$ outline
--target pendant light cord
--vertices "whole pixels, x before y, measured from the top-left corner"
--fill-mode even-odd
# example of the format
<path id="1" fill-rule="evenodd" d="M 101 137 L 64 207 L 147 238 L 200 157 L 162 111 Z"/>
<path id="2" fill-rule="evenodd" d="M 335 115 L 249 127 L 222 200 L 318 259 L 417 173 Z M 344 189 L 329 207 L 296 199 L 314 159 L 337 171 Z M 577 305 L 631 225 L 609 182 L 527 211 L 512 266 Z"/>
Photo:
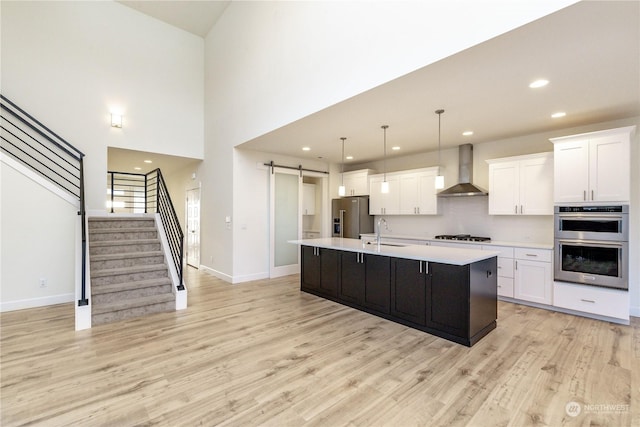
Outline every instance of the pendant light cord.
<path id="1" fill-rule="evenodd" d="M 344 186 L 344 158 L 345 160 L 344 153 L 344 146 L 345 140 L 348 138 L 344 137 L 339 138 L 342 140 L 342 155 L 341 162 L 342 166 L 341 179 L 341 185 Z"/>
<path id="2" fill-rule="evenodd" d="M 438 116 L 438 164 L 440 167 L 441 163 L 441 114 L 444 113 L 444 109 L 439 109 L 434 112 L 439 115 Z"/>
<path id="3" fill-rule="evenodd" d="M 389 126 L 387 125 L 382 125 L 381 127 L 384 131 L 384 145 L 383 168 L 383 172 L 384 176 L 383 177 L 383 181 L 386 182 L 386 131 Z"/>

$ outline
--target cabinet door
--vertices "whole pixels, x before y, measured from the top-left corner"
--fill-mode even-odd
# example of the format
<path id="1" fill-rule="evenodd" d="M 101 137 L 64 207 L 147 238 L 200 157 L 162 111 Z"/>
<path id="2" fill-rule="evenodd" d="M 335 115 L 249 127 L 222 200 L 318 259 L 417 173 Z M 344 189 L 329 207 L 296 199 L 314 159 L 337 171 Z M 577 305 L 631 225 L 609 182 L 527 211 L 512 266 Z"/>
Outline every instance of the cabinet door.
<path id="1" fill-rule="evenodd" d="M 346 252 L 344 250 L 341 254 L 341 272 L 340 283 L 338 291 L 339 298 L 345 301 L 359 305 L 364 305 L 365 287 L 365 268 L 364 263 L 360 262 L 361 254 L 356 252 Z"/>
<path id="2" fill-rule="evenodd" d="M 371 215 L 397 215 L 400 211 L 400 201 L 399 180 L 397 176 L 387 176 L 387 181 L 389 185 L 389 193 L 381 193 L 381 186 L 384 179 L 384 175 L 376 175 L 370 178 L 370 195 L 369 210 Z"/>
<path id="3" fill-rule="evenodd" d="M 365 172 L 357 172 L 353 173 L 345 173 L 343 179 L 344 184 L 347 197 L 348 196 L 352 196 L 369 195 L 368 174 Z"/>
<path id="4" fill-rule="evenodd" d="M 390 257 L 366 254 L 364 255 L 365 271 L 365 286 L 364 305 L 369 308 L 376 310 L 383 313 L 389 313 L 390 305 Z"/>
<path id="5" fill-rule="evenodd" d="M 520 162 L 519 175 L 519 199 L 520 207 L 519 213 L 527 215 L 553 215 L 553 160 L 546 158 L 540 158 L 524 160 Z"/>
<path id="6" fill-rule="evenodd" d="M 399 177 L 399 214 L 404 215 L 413 215 L 418 214 L 418 175 L 414 173 L 407 173 L 409 174 L 404 174 Z"/>
<path id="7" fill-rule="evenodd" d="M 431 282 L 427 287 L 426 308 L 426 326 L 461 337 L 468 337 L 469 325 L 469 265 L 457 266 L 430 262 L 429 267 Z"/>
<path id="8" fill-rule="evenodd" d="M 426 284 L 428 277 L 428 264 L 423 261 L 393 258 L 391 262 L 391 300 L 390 313 L 399 318 L 421 325 L 425 325 L 426 321 Z"/>
<path id="9" fill-rule="evenodd" d="M 319 291 L 332 297 L 336 297 L 338 293 L 339 273 L 339 251 L 333 250 L 331 249 L 319 248 L 320 268 L 320 272 Z"/>
<path id="10" fill-rule="evenodd" d="M 590 151 L 589 155 L 590 169 L 589 177 L 590 189 L 587 199 L 591 201 L 618 202 L 630 201 L 630 150 L 628 137 L 624 135 L 614 135 L 590 140 Z"/>
<path id="11" fill-rule="evenodd" d="M 489 215 L 514 215 L 519 213 L 519 162 L 505 162 L 503 163 L 493 163 L 489 165 L 489 180 L 490 184 L 489 193 Z"/>
<path id="12" fill-rule="evenodd" d="M 549 305 L 552 303 L 552 282 L 551 263 L 545 262 L 522 260 L 515 260 L 515 272 L 514 297 L 518 299 Z"/>
<path id="13" fill-rule="evenodd" d="M 438 209 L 437 204 L 438 200 L 437 196 L 437 192 L 435 188 L 435 181 L 437 174 L 436 170 L 428 172 L 420 172 L 417 177 L 418 183 L 418 193 L 417 200 L 418 214 L 427 215 L 434 215 L 438 214 Z"/>
<path id="14" fill-rule="evenodd" d="M 320 258 L 317 254 L 317 248 L 309 246 L 301 246 L 302 269 L 301 276 L 302 276 L 301 285 L 302 289 L 308 289 L 317 291 L 320 287 Z"/>
<path id="15" fill-rule="evenodd" d="M 558 203 L 575 202 L 583 202 L 587 200 L 587 192 L 589 185 L 589 146 L 588 141 L 573 141 L 554 143 L 554 201 Z"/>
<path id="16" fill-rule="evenodd" d="M 369 211 L 370 215 L 382 215 L 384 207 L 384 194 L 381 193 L 381 185 L 383 181 L 383 177 L 381 175 L 378 175 L 370 177 L 370 183 L 369 187 L 370 193 L 369 207 Z"/>
<path id="17" fill-rule="evenodd" d="M 303 215 L 315 215 L 315 209 L 316 187 L 314 184 L 309 184 L 305 183 L 303 186 Z"/>

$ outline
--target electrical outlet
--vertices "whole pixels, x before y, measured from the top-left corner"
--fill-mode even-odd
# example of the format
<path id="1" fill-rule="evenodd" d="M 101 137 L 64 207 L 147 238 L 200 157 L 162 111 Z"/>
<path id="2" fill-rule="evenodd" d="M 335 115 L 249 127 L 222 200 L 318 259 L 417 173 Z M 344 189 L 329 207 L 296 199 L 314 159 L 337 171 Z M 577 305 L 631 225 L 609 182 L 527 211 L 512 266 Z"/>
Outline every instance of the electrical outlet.
<path id="1" fill-rule="evenodd" d="M 40 278 L 39 282 L 40 288 L 44 288 L 47 287 L 47 282 L 46 278 Z"/>

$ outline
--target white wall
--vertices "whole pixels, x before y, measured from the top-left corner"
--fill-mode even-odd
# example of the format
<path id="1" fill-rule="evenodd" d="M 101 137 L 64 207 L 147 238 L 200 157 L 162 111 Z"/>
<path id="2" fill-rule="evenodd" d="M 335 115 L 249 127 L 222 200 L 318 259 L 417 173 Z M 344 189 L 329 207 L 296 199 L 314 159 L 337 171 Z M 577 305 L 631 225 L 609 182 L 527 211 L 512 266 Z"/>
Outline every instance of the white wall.
<path id="1" fill-rule="evenodd" d="M 204 76 L 203 39 L 163 23 L 115 2 L 105 1 L 73 2 L 1 2 L 1 75 L 2 93 L 86 154 L 87 208 L 104 209 L 107 146 L 199 158 L 204 156 Z M 109 127 L 111 109 L 124 113 L 123 129 Z"/>
<path id="2" fill-rule="evenodd" d="M 2 162 L 0 166 L 0 192 L 2 200 L 0 212 L 0 311 L 18 309 L 73 301 L 75 288 L 75 262 L 77 207 L 28 178 L 18 171 Z M 40 287 L 40 279 L 46 279 L 46 287 Z"/>
<path id="3" fill-rule="evenodd" d="M 202 256 L 213 269 L 231 277 L 236 274 L 235 254 L 253 253 L 255 242 L 247 242 L 225 226 L 224 217 L 233 214 L 235 206 L 250 204 L 250 189 L 237 181 L 238 177 L 251 172 L 252 165 L 237 171 L 232 148 L 251 139 L 343 100 L 576 2 L 572 1 L 528 1 L 512 3 L 502 1 L 410 2 L 266 2 L 232 2 L 207 36 L 205 42 L 205 160 L 203 211 L 208 213 L 202 224 L 203 236 Z M 261 261 L 257 261 L 245 269 L 247 274 L 259 273 Z"/>

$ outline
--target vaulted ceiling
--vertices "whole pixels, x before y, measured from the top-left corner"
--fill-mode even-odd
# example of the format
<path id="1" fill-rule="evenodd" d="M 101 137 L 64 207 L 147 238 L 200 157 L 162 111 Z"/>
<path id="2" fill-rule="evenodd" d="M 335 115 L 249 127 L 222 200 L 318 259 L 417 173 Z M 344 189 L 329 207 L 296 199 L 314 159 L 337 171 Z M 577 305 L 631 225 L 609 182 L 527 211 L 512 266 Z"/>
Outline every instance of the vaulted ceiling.
<path id="1" fill-rule="evenodd" d="M 347 162 L 358 163 L 379 159 L 382 155 L 382 124 L 388 124 L 388 146 L 400 146 L 393 156 L 436 150 L 438 143 L 438 118 L 434 111 L 442 107 L 442 147 L 446 148 L 465 143 L 477 143 L 636 116 L 640 116 L 640 1 L 583 1 L 351 98 L 241 145 L 250 149 L 341 163 L 340 136 L 348 137 L 344 154 L 354 157 Z M 229 2 L 157 2 L 121 1 L 127 5 L 199 35 L 223 13 Z M 549 85 L 532 90 L 528 84 L 539 78 L 548 79 Z M 190 16 L 186 23 L 171 22 L 178 19 L 178 15 Z M 551 114 L 563 111 L 565 117 L 553 119 Z M 169 19 L 159 10 L 163 8 L 172 11 Z M 474 131 L 472 136 L 462 136 L 463 131 Z M 200 22 L 204 14 L 210 23 Z"/>

